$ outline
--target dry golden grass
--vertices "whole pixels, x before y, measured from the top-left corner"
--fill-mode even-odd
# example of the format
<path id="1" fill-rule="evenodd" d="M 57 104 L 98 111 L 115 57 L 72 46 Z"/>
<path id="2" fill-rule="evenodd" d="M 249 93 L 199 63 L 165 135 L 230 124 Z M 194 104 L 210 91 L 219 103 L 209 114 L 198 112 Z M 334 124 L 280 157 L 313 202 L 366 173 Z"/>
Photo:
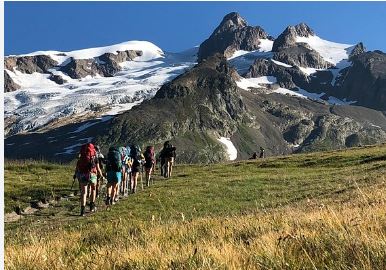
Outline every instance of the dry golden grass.
<path id="1" fill-rule="evenodd" d="M 166 222 L 154 220 L 148 222 L 140 221 L 117 220 L 103 224 L 87 224 L 71 231 L 62 229 L 44 234 L 26 234 L 25 244 L 9 243 L 5 249 L 6 258 L 5 263 L 7 269 L 386 269 L 386 180 L 381 176 L 377 184 L 317 201 L 308 200 L 266 211 L 243 215 L 225 217 L 199 218 L 189 221 L 183 220 Z"/>

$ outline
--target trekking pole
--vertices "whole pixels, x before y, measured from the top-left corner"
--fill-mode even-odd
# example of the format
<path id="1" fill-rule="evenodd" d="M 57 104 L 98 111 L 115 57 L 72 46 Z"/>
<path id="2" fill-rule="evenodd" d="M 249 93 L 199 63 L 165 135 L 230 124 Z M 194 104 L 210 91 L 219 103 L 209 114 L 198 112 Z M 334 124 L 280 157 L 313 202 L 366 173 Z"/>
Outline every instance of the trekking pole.
<path id="1" fill-rule="evenodd" d="M 70 191 L 72 191 L 76 178 L 74 177 L 73 176 L 73 180 Z"/>

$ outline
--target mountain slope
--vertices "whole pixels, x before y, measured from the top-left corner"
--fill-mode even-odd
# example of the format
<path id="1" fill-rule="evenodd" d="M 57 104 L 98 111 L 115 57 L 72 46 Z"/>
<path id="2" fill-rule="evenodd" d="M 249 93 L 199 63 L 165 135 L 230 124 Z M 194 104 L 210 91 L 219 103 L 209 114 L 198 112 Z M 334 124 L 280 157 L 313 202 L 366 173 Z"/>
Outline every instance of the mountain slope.
<path id="1" fill-rule="evenodd" d="M 184 162 L 215 162 L 229 158 L 247 158 L 261 146 L 265 148 L 268 155 L 279 155 L 285 153 L 331 149 L 382 142 L 386 141 L 385 92 L 384 68 L 386 60 L 382 51 L 367 52 L 362 43 L 355 45 L 342 44 L 322 39 L 305 23 L 287 27 L 276 40 L 259 27 L 251 27 L 238 13 L 229 13 L 222 21 L 210 37 L 197 48 L 179 53 L 164 53 L 156 45 L 146 42 L 133 41 L 111 46 L 63 53 L 59 52 L 38 52 L 28 55 L 7 57 L 5 61 L 7 84 L 15 91 L 5 94 L 5 110 L 6 156 L 10 158 L 45 158 L 57 160 L 72 160 L 82 142 L 97 141 L 106 150 L 110 144 L 126 145 L 131 143 L 161 145 L 166 140 L 170 140 L 179 148 L 179 161 Z M 198 53 L 199 64 L 195 65 Z"/>

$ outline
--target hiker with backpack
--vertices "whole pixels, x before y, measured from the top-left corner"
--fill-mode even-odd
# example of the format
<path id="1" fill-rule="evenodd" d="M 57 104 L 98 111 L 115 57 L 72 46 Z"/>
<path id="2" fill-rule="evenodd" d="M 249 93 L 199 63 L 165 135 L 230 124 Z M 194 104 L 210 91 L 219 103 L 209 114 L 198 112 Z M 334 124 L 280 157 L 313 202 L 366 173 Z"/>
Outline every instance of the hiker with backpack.
<path id="1" fill-rule="evenodd" d="M 150 182 L 151 174 L 153 170 L 155 165 L 154 146 L 148 146 L 147 145 L 146 150 L 143 155 L 144 155 L 145 160 L 144 165 L 146 172 L 146 184 L 148 188 L 150 186 Z"/>
<path id="2" fill-rule="evenodd" d="M 163 158 L 164 160 L 164 168 L 163 175 L 166 179 L 167 178 L 171 177 L 172 173 L 172 169 L 176 156 L 176 147 L 175 147 L 168 141 L 167 140 L 164 144 L 164 148 L 161 151 L 160 158 Z"/>
<path id="3" fill-rule="evenodd" d="M 127 174 L 127 169 L 128 158 L 129 160 L 128 152 L 126 147 L 120 147 L 119 149 L 121 154 L 122 168 L 122 181 L 121 181 L 119 189 L 123 196 L 125 196 L 126 190 Z M 117 192 L 117 196 L 119 193 L 120 192 Z"/>
<path id="4" fill-rule="evenodd" d="M 130 155 L 132 159 L 131 174 L 131 193 L 136 193 L 138 178 L 139 175 L 142 171 L 142 162 L 143 156 L 142 158 L 140 147 L 136 145 L 132 145 Z M 142 182 L 142 178 L 141 179 L 141 183 Z M 141 176 L 142 177 L 142 174 L 141 175 Z"/>
<path id="5" fill-rule="evenodd" d="M 122 179 L 122 165 L 121 154 L 118 148 L 116 147 L 110 147 L 107 155 L 106 174 L 108 183 L 107 186 L 107 192 L 106 205 L 111 205 L 115 204 L 115 198 L 116 198 L 119 185 Z"/>
<path id="6" fill-rule="evenodd" d="M 80 183 L 81 193 L 80 199 L 81 209 L 80 215 L 83 216 L 85 215 L 85 208 L 87 199 L 88 187 L 89 185 L 91 189 L 90 192 L 90 212 L 95 212 L 96 210 L 95 202 L 96 198 L 96 188 L 98 173 L 101 177 L 103 175 L 98 163 L 97 154 L 94 146 L 91 142 L 86 144 L 82 145 L 79 158 L 76 165 L 75 175 Z"/>

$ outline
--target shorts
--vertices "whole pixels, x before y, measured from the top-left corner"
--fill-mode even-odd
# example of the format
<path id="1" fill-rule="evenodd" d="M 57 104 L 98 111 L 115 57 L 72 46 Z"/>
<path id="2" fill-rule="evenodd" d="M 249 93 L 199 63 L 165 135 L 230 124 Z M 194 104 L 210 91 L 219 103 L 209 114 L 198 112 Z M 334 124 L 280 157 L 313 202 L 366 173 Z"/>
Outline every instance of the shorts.
<path id="1" fill-rule="evenodd" d="M 121 182 L 122 174 L 121 172 L 108 171 L 107 174 L 107 181 L 110 183 L 119 183 Z"/>
<path id="2" fill-rule="evenodd" d="M 82 185 L 95 184 L 97 183 L 97 174 L 93 173 L 77 173 L 77 176 L 78 180 Z"/>
<path id="3" fill-rule="evenodd" d="M 150 161 L 146 161 L 144 165 L 145 168 L 147 169 L 151 169 L 153 167 L 153 163 L 150 159 Z"/>

